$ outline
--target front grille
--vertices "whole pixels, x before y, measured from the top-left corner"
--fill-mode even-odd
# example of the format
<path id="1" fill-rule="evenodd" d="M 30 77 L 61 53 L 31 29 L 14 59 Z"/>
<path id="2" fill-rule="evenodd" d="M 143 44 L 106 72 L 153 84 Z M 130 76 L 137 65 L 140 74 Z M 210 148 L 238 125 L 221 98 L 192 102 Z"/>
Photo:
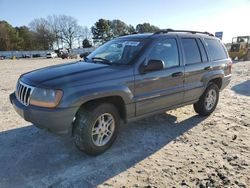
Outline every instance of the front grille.
<path id="1" fill-rule="evenodd" d="M 31 94 L 34 89 L 35 88 L 31 86 L 27 86 L 29 85 L 23 83 L 23 82 L 20 81 L 17 83 L 15 95 L 19 102 L 21 102 L 23 105 L 28 106 L 29 104 Z"/>

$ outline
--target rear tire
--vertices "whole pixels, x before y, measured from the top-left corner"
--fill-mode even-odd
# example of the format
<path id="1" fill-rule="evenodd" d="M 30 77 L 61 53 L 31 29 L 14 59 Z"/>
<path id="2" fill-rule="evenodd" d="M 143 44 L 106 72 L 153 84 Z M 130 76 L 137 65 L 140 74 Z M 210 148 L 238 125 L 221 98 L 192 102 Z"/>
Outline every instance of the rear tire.
<path id="1" fill-rule="evenodd" d="M 83 108 L 79 110 L 76 116 L 76 119 L 73 126 L 73 134 L 76 147 L 82 151 L 90 155 L 97 155 L 102 153 L 106 151 L 112 145 L 116 138 L 118 133 L 120 122 L 120 117 L 116 108 L 113 104 L 108 103 L 104 103 L 98 105 L 93 108 Z"/>
<path id="2" fill-rule="evenodd" d="M 213 83 L 210 83 L 203 94 L 200 98 L 198 102 L 193 105 L 195 112 L 202 116 L 207 116 L 211 114 L 215 109 L 217 105 L 219 98 L 219 89 L 217 85 Z"/>

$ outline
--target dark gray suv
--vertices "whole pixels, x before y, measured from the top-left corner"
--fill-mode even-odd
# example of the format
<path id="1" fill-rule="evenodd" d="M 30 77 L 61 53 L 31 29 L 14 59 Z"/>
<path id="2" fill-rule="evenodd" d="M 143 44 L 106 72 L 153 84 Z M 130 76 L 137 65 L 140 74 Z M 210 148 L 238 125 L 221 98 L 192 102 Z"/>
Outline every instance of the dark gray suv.
<path id="1" fill-rule="evenodd" d="M 193 104 L 195 111 L 199 114 L 205 116 L 213 112 L 216 107 L 219 97 L 219 92 L 229 84 L 231 76 L 232 63 L 223 44 L 211 34 L 202 32 L 166 29 L 152 34 L 137 34 L 120 37 L 105 43 L 89 55 L 82 61 L 48 67 L 22 74 L 17 83 L 16 91 L 10 95 L 10 99 L 16 111 L 27 121 L 31 122 L 38 127 L 45 128 L 57 133 L 72 133 L 77 147 L 89 154 L 96 155 L 103 152 L 112 145 L 118 133 L 120 121 L 127 122 L 186 105 Z"/>

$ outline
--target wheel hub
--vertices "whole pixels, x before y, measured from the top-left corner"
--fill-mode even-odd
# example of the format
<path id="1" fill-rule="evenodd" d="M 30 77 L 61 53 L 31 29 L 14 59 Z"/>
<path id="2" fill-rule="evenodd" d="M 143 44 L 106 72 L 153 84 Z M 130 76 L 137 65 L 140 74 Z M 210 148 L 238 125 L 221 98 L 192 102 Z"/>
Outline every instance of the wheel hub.
<path id="1" fill-rule="evenodd" d="M 95 145 L 99 146 L 103 146 L 108 143 L 112 136 L 114 132 L 115 126 L 115 122 L 114 118 L 111 114 L 107 113 L 103 113 L 105 114 L 100 115 L 96 120 L 94 125 L 92 129 L 92 139 Z"/>
<path id="2" fill-rule="evenodd" d="M 215 90 L 213 89 L 212 89 L 209 91 L 208 92 L 205 99 L 205 106 L 207 110 L 211 110 L 214 106 L 216 103 L 217 95 Z"/>

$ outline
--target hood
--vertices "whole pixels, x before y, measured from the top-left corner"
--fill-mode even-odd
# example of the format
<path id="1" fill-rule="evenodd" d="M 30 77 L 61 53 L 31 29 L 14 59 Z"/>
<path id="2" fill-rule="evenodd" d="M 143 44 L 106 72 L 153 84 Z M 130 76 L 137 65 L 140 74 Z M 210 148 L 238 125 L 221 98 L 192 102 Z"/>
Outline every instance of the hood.
<path id="1" fill-rule="evenodd" d="M 123 66 L 119 66 L 102 64 L 98 63 L 89 63 L 81 61 L 71 63 L 52 66 L 36 70 L 26 73 L 21 76 L 21 79 L 23 82 L 33 86 L 57 87 L 61 85 L 74 84 L 86 84 L 111 79 L 115 79 L 118 77 L 126 76 L 120 72 L 127 69 Z M 128 71 L 131 72 L 133 71 Z"/>

